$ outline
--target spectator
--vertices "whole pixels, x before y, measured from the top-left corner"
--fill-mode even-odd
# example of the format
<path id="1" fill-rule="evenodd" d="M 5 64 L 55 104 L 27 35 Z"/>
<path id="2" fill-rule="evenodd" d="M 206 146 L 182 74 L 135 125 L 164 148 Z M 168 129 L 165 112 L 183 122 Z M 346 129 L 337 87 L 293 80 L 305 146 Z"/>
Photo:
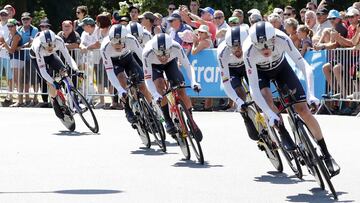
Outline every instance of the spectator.
<path id="1" fill-rule="evenodd" d="M 313 38 L 312 40 L 314 45 L 315 45 L 319 42 L 320 38 L 321 37 L 324 30 L 324 29 L 329 28 L 331 28 L 331 24 L 329 20 L 327 20 L 328 13 L 329 13 L 327 9 L 323 7 L 322 7 L 318 9 L 316 13 L 317 19 L 317 23 L 318 25 L 316 27 Z"/>
<path id="2" fill-rule="evenodd" d="M 16 13 L 15 8 L 13 6 L 9 5 L 5 5 L 4 8 L 6 10 L 7 10 L 9 15 L 9 19 L 15 18 L 14 17 Z"/>
<path id="3" fill-rule="evenodd" d="M 356 9 L 360 12 L 360 2 L 354 2 L 352 6 L 352 7 Z"/>
<path id="4" fill-rule="evenodd" d="M 348 10 L 346 14 L 346 18 L 347 18 L 350 24 L 347 29 L 347 37 L 342 36 L 339 34 L 336 35 L 335 39 L 337 43 L 344 47 L 352 47 L 353 45 L 352 39 L 355 35 L 359 23 L 358 23 L 360 16 L 360 12 L 356 9 L 353 8 Z"/>
<path id="5" fill-rule="evenodd" d="M 4 38 L 0 38 L 0 42 L 4 48 L 8 51 L 10 58 L 10 62 L 13 73 L 14 78 L 13 79 L 16 86 L 17 84 L 18 92 L 19 92 L 18 97 L 18 101 L 14 104 L 11 105 L 11 107 L 19 107 L 24 106 L 23 99 L 23 82 L 24 84 L 23 78 L 24 70 L 23 72 L 24 60 L 24 52 L 20 51 L 18 51 L 23 45 L 21 35 L 16 29 L 16 25 L 19 23 L 14 19 L 9 19 L 7 23 L 7 26 L 9 30 L 9 41 L 8 43 L 4 41 Z"/>
<path id="6" fill-rule="evenodd" d="M 62 22 L 62 31 L 60 31 L 57 35 L 61 37 L 64 41 L 66 47 L 70 50 L 78 48 L 81 41 L 79 33 L 73 30 L 73 24 L 70 20 L 66 20 Z"/>
<path id="7" fill-rule="evenodd" d="M 126 26 L 128 25 L 130 21 L 128 17 L 121 17 L 121 18 L 119 22 L 121 25 Z"/>
<path id="8" fill-rule="evenodd" d="M 51 25 L 48 18 L 43 18 L 45 19 L 40 20 L 40 24 L 39 25 L 40 31 L 49 30 L 51 27 Z M 36 37 L 38 35 L 37 33 Z"/>
<path id="9" fill-rule="evenodd" d="M 217 27 L 216 40 L 216 47 L 225 39 L 225 35 L 226 31 L 229 27 L 229 25 L 225 22 L 225 18 L 224 13 L 220 10 L 216 10 L 214 14 L 214 21 Z"/>
<path id="10" fill-rule="evenodd" d="M 155 18 L 156 16 L 155 20 L 154 25 L 160 28 L 160 29 L 162 33 L 166 33 L 166 31 L 165 27 L 162 26 L 162 24 L 163 16 L 159 13 L 154 13 Z"/>
<path id="11" fill-rule="evenodd" d="M 297 29 L 297 35 L 301 42 L 300 47 L 300 52 L 302 56 L 304 56 L 306 52 L 310 50 L 312 47 L 312 43 L 311 39 L 313 34 L 311 30 L 305 25 L 299 25 Z"/>
<path id="12" fill-rule="evenodd" d="M 22 40 L 22 46 L 25 47 L 30 47 L 32 43 L 33 39 L 34 39 L 38 32 L 38 29 L 34 26 L 32 24 L 32 18 L 30 14 L 31 13 L 25 12 L 21 14 L 22 27 L 21 25 L 18 29 L 19 34 L 20 33 Z M 30 60 L 30 54 L 28 50 L 26 50 L 25 53 L 25 61 L 24 59 L 25 67 L 25 93 L 29 93 L 30 85 L 34 87 L 34 89 L 37 89 L 36 85 L 37 85 L 35 80 L 37 75 L 35 68 L 32 68 Z M 36 96 L 32 102 L 30 101 L 29 94 L 25 94 L 25 104 L 29 106 L 35 106 L 38 102 Z"/>
<path id="13" fill-rule="evenodd" d="M 78 25 L 81 24 L 83 19 L 87 17 L 88 17 L 88 10 L 87 6 L 85 6 L 81 5 L 83 6 L 78 6 L 76 10 L 76 15 L 78 19 L 74 21 L 74 31 L 75 31 L 81 35 L 84 30 L 83 30 L 82 26 Z"/>
<path id="14" fill-rule="evenodd" d="M 284 13 L 283 9 L 279 8 L 274 8 L 273 13 L 278 14 L 280 16 L 281 20 L 283 19 L 283 15 Z"/>
<path id="15" fill-rule="evenodd" d="M 193 55 L 197 54 L 203 50 L 206 49 L 215 47 L 213 45 L 213 43 L 211 37 L 212 34 L 210 33 L 209 28 L 207 25 L 200 25 L 200 27 L 196 30 L 195 31 L 196 35 L 193 40 L 193 47 L 191 52 Z M 206 98 L 208 99 L 205 99 L 204 110 L 207 111 L 212 111 L 213 101 L 214 100 L 210 98 Z"/>
<path id="16" fill-rule="evenodd" d="M 285 32 L 284 26 L 282 24 L 282 19 L 280 15 L 276 13 L 273 13 L 268 16 L 268 20 L 274 27 L 275 28 L 280 30 L 284 32 Z"/>
<path id="17" fill-rule="evenodd" d="M 178 36 L 179 32 L 183 32 L 186 30 L 188 30 L 192 31 L 192 28 L 188 25 L 183 23 L 179 14 L 174 12 L 168 19 L 170 26 L 171 26 L 170 33 L 171 38 L 173 39 L 180 44 L 184 43 L 183 42 L 181 38 Z"/>
<path id="18" fill-rule="evenodd" d="M 291 6 L 286 6 L 284 10 L 283 19 L 284 21 L 289 18 L 294 18 L 295 20 L 296 16 L 296 10 Z"/>
<path id="19" fill-rule="evenodd" d="M 239 23 L 241 27 L 245 28 L 247 31 L 249 28 L 248 24 L 245 24 L 244 21 L 244 12 L 240 9 L 235 9 L 232 14 L 232 17 L 237 17 L 239 19 Z"/>
<path id="20" fill-rule="evenodd" d="M 147 11 L 138 17 L 141 21 L 141 25 L 144 26 L 145 29 L 150 32 L 152 36 L 156 36 L 154 35 L 161 33 L 161 31 L 160 27 L 155 25 L 155 21 L 156 17 L 155 16 L 152 12 Z"/>
<path id="21" fill-rule="evenodd" d="M 114 10 L 113 12 L 111 21 L 112 25 L 119 24 L 122 17 L 122 15 L 121 17 L 118 10 Z"/>
<path id="22" fill-rule="evenodd" d="M 299 13 L 300 15 L 301 23 L 305 23 L 305 18 L 306 8 L 302 8 Z"/>
<path id="23" fill-rule="evenodd" d="M 200 16 L 201 12 L 200 14 L 201 11 L 200 10 L 200 5 L 199 0 L 191 0 L 190 3 L 190 12 L 195 15 L 198 16 Z"/>
<path id="24" fill-rule="evenodd" d="M 256 23 L 257 22 L 262 21 L 263 19 L 261 15 L 257 13 L 252 13 L 254 14 L 251 14 L 249 18 L 250 26 Z"/>
<path id="25" fill-rule="evenodd" d="M 178 34 L 181 40 L 182 40 L 182 44 L 181 45 L 184 49 L 186 54 L 189 55 L 191 52 L 193 44 L 194 38 L 195 37 L 193 32 L 190 30 L 184 30 L 183 32 L 179 32 Z"/>
<path id="26" fill-rule="evenodd" d="M 164 27 L 166 31 L 166 33 L 170 33 L 170 29 L 171 27 L 168 21 L 168 19 L 176 9 L 176 7 L 175 3 L 171 2 L 168 5 L 168 10 L 167 8 L 168 14 L 169 15 L 163 18 L 162 19 L 162 27 Z"/>
<path id="27" fill-rule="evenodd" d="M 10 66 L 10 60 L 9 55 L 6 50 L 7 49 L 1 49 L 0 52 L 0 79 L 2 79 L 3 73 L 4 71 L 7 78 L 8 89 L 10 93 L 11 92 L 13 91 L 12 84 L 13 86 L 12 79 L 12 72 Z M 4 41 L 7 42 L 8 40 L 9 34 L 9 30 L 7 26 L 7 22 L 9 18 L 9 15 L 7 10 L 3 9 L 0 12 L 0 38 L 2 38 L 0 41 Z M 7 106 L 12 104 L 12 95 L 7 95 L 7 96 L 3 104 L 3 106 Z"/>
<path id="28" fill-rule="evenodd" d="M 313 34 L 314 32 L 315 34 L 317 25 L 316 22 L 316 13 L 314 11 L 310 10 L 308 10 L 305 14 L 305 24 L 308 28 L 312 30 Z"/>
<path id="29" fill-rule="evenodd" d="M 199 28 L 201 24 L 202 25 L 207 25 L 211 34 L 211 38 L 213 42 L 215 42 L 216 32 L 216 26 L 213 22 L 212 23 L 215 10 L 210 7 L 207 7 L 203 9 L 199 9 L 201 10 L 201 17 L 195 15 L 189 12 L 186 7 L 181 7 L 180 10 L 180 14 L 183 20 L 188 24 L 193 27 Z M 193 21 L 191 20 L 192 18 L 193 20 Z"/>
<path id="30" fill-rule="evenodd" d="M 241 25 L 240 24 L 239 18 L 237 17 L 231 17 L 228 19 L 228 23 L 230 27 L 233 27 Z"/>
<path id="31" fill-rule="evenodd" d="M 139 18 L 138 18 L 140 13 L 140 9 L 138 5 L 134 4 L 130 6 L 129 9 L 130 18 L 132 22 L 139 22 Z"/>
<path id="32" fill-rule="evenodd" d="M 296 19 L 292 18 L 287 18 L 284 22 L 284 26 L 287 34 L 290 38 L 294 44 L 296 48 L 298 48 L 299 50 L 301 42 L 296 33 L 297 33 L 298 21 Z"/>
<path id="33" fill-rule="evenodd" d="M 309 11 L 310 10 L 314 12 L 318 11 L 317 10 L 317 5 L 313 2 L 308 2 L 306 5 L 306 9 Z"/>

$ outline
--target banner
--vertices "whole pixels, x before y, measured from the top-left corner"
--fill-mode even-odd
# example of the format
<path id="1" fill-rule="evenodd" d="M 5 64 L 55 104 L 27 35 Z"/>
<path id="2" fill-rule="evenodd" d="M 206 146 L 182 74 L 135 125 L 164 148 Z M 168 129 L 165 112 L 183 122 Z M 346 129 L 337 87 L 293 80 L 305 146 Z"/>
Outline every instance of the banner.
<path id="1" fill-rule="evenodd" d="M 193 91 L 189 89 L 187 90 L 187 94 L 192 97 L 213 97 L 211 98 L 227 97 L 223 89 L 221 81 L 221 74 L 217 59 L 216 49 L 206 49 L 195 55 L 189 55 L 190 62 L 195 69 L 196 81 L 201 84 L 202 90 L 199 95 Z M 314 79 L 315 96 L 320 99 L 325 92 L 325 78 L 322 71 L 322 66 L 326 63 L 327 59 L 327 53 L 325 49 L 321 51 L 307 51 L 304 57 L 313 69 Z M 306 92 L 306 87 L 305 78 L 300 70 L 296 67 L 294 62 L 290 58 L 286 53 L 286 57 L 289 63 L 300 80 Z M 182 66 L 182 72 L 186 80 L 186 84 L 190 84 L 185 71 Z"/>

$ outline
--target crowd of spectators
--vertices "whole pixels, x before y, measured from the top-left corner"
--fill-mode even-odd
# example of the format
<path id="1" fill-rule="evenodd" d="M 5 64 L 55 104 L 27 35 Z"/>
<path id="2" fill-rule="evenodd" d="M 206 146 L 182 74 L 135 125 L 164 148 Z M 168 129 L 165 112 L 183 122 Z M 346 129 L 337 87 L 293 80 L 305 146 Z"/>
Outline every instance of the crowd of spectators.
<path id="1" fill-rule="evenodd" d="M 150 37 L 162 32 L 166 32 L 185 49 L 186 53 L 195 55 L 205 49 L 217 47 L 224 39 L 226 30 L 230 27 L 239 26 L 246 30 L 253 24 L 262 20 L 268 21 L 276 28 L 284 32 L 289 36 L 303 56 L 310 50 L 319 50 L 359 46 L 360 34 L 359 24 L 360 14 L 360 2 L 356 2 L 345 11 L 336 11 L 324 0 L 318 5 L 312 2 L 307 3 L 304 8 L 297 10 L 290 6 L 286 6 L 282 8 L 274 8 L 271 13 L 263 14 L 255 8 L 245 12 L 239 8 L 233 10 L 231 16 L 226 17 L 223 11 L 208 7 L 201 8 L 199 0 L 191 0 L 188 5 L 177 5 L 173 2 L 168 3 L 167 11 L 164 15 L 143 10 L 135 4 L 129 6 L 127 15 L 122 15 L 117 11 L 100 13 L 96 16 L 90 16 L 87 7 L 83 5 L 76 7 L 76 20 L 66 19 L 61 24 L 61 30 L 58 34 L 64 41 L 69 50 L 80 49 L 81 54 L 94 50 L 99 49 L 102 39 L 107 36 L 111 25 L 118 24 L 129 26 L 133 23 L 144 28 L 143 34 Z M 17 89 L 28 93 L 30 88 L 46 90 L 40 84 L 41 79 L 37 77 L 35 72 L 22 66 L 31 66 L 27 51 L 19 52 L 20 48 L 29 47 L 39 30 L 51 29 L 50 19 L 43 19 L 39 25 L 39 29 L 32 24 L 32 15 L 25 11 L 21 16 L 20 22 L 14 19 L 15 9 L 10 5 L 6 5 L 0 12 L 0 43 L 1 49 L 0 56 L 1 76 L 6 76 L 9 90 Z M 106 75 L 101 67 L 101 57 L 94 52 L 91 56 L 93 67 L 98 84 L 95 91 L 100 94 L 104 93 L 106 87 L 104 85 L 107 81 Z M 337 80 L 341 79 L 340 74 L 343 64 L 335 60 L 324 65 L 323 70 L 326 79 L 330 83 L 333 71 Z M 36 95 L 32 100 L 26 93 L 24 98 L 20 94 L 14 104 L 12 95 L 8 95 L 6 101 L 13 106 L 33 106 L 39 103 Z M 84 63 L 87 59 L 83 56 L 75 56 L 82 70 L 89 68 L 90 64 Z M 213 110 L 213 105 L 212 99 L 205 99 L 203 110 Z M 95 108 L 105 108 L 105 98 L 101 96 Z M 110 108 L 121 108 L 114 97 Z M 233 103 L 224 101 L 221 108 L 225 109 L 231 107 Z M 47 103 L 47 97 L 43 96 L 43 101 Z"/>

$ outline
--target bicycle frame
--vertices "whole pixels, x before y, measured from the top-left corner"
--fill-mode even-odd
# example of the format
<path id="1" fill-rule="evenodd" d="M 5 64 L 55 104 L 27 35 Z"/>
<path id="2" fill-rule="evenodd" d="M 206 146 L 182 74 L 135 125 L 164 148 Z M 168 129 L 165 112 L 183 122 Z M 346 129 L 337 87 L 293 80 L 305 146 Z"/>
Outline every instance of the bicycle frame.
<path id="1" fill-rule="evenodd" d="M 64 82 L 66 90 L 66 95 L 72 94 L 71 93 L 71 89 L 74 88 L 71 82 L 70 78 L 67 73 L 66 70 L 60 70 L 61 79 L 57 78 L 54 79 L 58 82 Z M 81 109 L 78 102 L 71 97 L 73 96 L 67 96 L 69 107 L 69 109 L 73 112 L 77 111 L 77 112 L 81 112 Z M 57 94 L 65 104 L 66 103 L 66 99 L 62 90 L 60 88 L 58 91 L 57 89 Z M 75 111 L 74 111 L 74 107 L 75 107 Z"/>

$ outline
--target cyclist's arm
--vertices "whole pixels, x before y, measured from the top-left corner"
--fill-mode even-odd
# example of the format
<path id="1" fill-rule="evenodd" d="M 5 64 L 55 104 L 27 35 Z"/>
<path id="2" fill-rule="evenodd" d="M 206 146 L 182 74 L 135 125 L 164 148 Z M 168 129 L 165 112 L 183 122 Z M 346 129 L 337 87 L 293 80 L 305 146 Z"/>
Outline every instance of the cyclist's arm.
<path id="1" fill-rule="evenodd" d="M 306 80 L 307 90 L 307 98 L 314 97 L 314 80 L 312 68 L 301 55 L 292 42 L 289 38 L 285 38 L 285 41 L 283 41 L 283 46 L 285 50 L 291 58 L 295 63 L 298 69 L 299 68 L 301 70 Z"/>
<path id="2" fill-rule="evenodd" d="M 142 56 L 144 68 L 144 75 L 145 73 L 144 79 L 145 77 L 145 82 L 150 92 L 153 96 L 155 100 L 162 97 L 157 91 L 156 87 L 153 81 L 152 72 L 153 71 L 152 68 L 151 58 L 153 54 L 152 55 L 151 51 L 145 51 Z"/>
<path id="3" fill-rule="evenodd" d="M 52 84 L 54 83 L 54 79 L 49 75 L 46 68 L 46 64 L 43 56 L 40 52 L 39 50 L 35 52 L 36 60 L 40 73 L 40 74 L 48 83 Z"/>
<path id="4" fill-rule="evenodd" d="M 274 113 L 267 103 L 262 95 L 259 85 L 259 81 L 257 69 L 256 65 L 254 62 L 254 60 L 256 56 L 251 56 L 253 57 L 244 57 L 244 61 L 249 82 L 250 91 L 252 98 L 256 103 L 264 112 L 268 117 L 271 117 Z M 244 52 L 244 56 L 248 56 L 246 52 Z"/>
<path id="5" fill-rule="evenodd" d="M 65 59 L 66 63 L 73 69 L 71 70 L 78 71 L 78 69 L 77 65 L 75 61 L 71 56 L 68 50 L 65 45 L 65 43 L 61 40 L 60 40 L 61 38 L 59 37 L 60 39 L 56 39 L 58 45 L 57 45 L 59 48 L 59 50 Z"/>
<path id="6" fill-rule="evenodd" d="M 224 49 L 221 50 L 219 46 L 218 51 L 218 61 L 221 73 L 222 79 L 222 83 L 224 87 L 224 90 L 226 94 L 229 98 L 235 102 L 239 99 L 240 99 L 233 88 L 232 88 L 230 80 L 230 76 L 228 62 L 226 59 L 226 57 L 227 51 L 226 53 Z"/>
<path id="7" fill-rule="evenodd" d="M 119 93 L 119 94 L 121 97 L 123 93 L 127 93 L 126 92 L 122 86 L 121 86 L 119 81 L 115 74 L 113 64 L 111 58 L 108 56 L 106 56 L 105 50 L 101 49 L 101 54 L 106 73 L 107 73 L 108 78 L 113 86 L 116 88 Z"/>
<path id="8" fill-rule="evenodd" d="M 191 86 L 195 85 L 196 83 L 195 75 L 195 71 L 193 67 L 190 63 L 188 58 L 186 54 L 179 44 L 175 44 L 174 49 L 171 49 L 176 51 L 175 55 L 178 56 L 179 60 L 179 61 L 184 67 L 186 71 L 186 73 L 188 77 L 191 82 Z"/>

